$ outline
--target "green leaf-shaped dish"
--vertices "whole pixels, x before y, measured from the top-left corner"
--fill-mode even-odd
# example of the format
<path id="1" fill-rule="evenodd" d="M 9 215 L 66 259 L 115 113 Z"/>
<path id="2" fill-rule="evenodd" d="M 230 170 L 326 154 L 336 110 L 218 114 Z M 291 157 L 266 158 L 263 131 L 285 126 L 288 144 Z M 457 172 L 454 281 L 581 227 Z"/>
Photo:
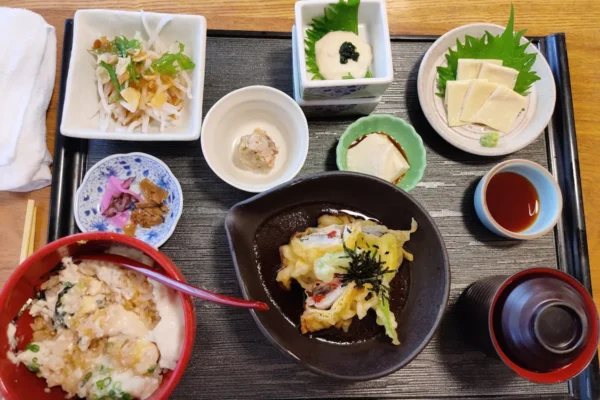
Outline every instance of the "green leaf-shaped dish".
<path id="1" fill-rule="evenodd" d="M 353 142 L 367 134 L 379 132 L 387 134 L 400 144 L 406 155 L 410 168 L 405 175 L 397 184 L 397 186 L 407 192 L 413 189 L 422 178 L 426 167 L 426 152 L 421 138 L 412 126 L 402 119 L 390 115 L 380 114 L 376 114 L 361 118 L 349 126 L 340 138 L 336 149 L 337 165 L 339 170 L 344 171 L 348 171 L 346 161 L 348 149 Z"/>

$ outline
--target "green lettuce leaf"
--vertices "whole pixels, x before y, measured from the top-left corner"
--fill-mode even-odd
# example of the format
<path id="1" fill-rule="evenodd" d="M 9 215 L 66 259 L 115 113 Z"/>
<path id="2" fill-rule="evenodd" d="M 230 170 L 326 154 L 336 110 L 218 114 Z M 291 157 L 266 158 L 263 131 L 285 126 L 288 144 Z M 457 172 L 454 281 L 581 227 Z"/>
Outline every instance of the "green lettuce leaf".
<path id="1" fill-rule="evenodd" d="M 190 70 L 195 67 L 195 63 L 187 56 L 183 53 L 184 49 L 184 45 L 181 43 L 179 43 L 179 53 L 174 54 L 168 53 L 165 54 L 151 64 L 151 68 L 155 71 L 160 74 L 174 76 L 182 70 Z M 174 63 L 177 62 L 177 65 Z"/>
<path id="2" fill-rule="evenodd" d="M 313 75 L 313 80 L 324 80 L 324 78 L 320 73 L 316 61 L 315 47 L 317 42 L 327 34 L 333 31 L 346 31 L 358 34 L 358 13 L 360 0 L 339 0 L 338 3 L 328 5 L 324 10 L 324 15 L 313 19 L 308 30 L 306 31 L 305 48 L 307 71 Z"/>
<path id="3" fill-rule="evenodd" d="M 483 59 L 499 59 L 503 61 L 503 66 L 513 68 L 519 71 L 514 91 L 525 96 L 534 82 L 541 78 L 531 69 L 536 59 L 537 53 L 525 53 L 530 42 L 523 44 L 519 43 L 527 30 L 514 33 L 514 6 L 511 5 L 510 17 L 505 30 L 501 35 L 495 36 L 487 32 L 480 38 L 466 36 L 463 44 L 457 38 L 457 50 L 449 48 L 446 57 L 447 67 L 437 67 L 438 76 L 437 95 L 443 98 L 445 94 L 446 82 L 450 80 L 456 80 L 458 64 L 458 60 L 462 58 Z"/>
<path id="4" fill-rule="evenodd" d="M 379 301 L 375 309 L 377 316 L 377 323 L 385 328 L 386 335 L 391 338 L 394 345 L 400 345 L 396 329 L 397 324 L 396 322 L 395 315 L 390 311 L 389 300 L 385 297 L 380 297 Z"/>

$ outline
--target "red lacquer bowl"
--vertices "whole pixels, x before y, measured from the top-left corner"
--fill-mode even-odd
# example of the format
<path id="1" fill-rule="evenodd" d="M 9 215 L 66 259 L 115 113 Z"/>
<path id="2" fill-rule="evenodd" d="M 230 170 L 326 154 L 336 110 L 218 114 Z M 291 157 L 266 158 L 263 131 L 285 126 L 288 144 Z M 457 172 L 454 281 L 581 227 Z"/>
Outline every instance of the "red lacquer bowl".
<path id="1" fill-rule="evenodd" d="M 17 367 L 6 358 L 9 347 L 6 331 L 8 326 L 28 299 L 34 296 L 35 288 L 45 281 L 42 277 L 58 265 L 63 257 L 100 252 L 105 250 L 112 245 L 122 245 L 140 250 L 155 261 L 155 267 L 160 267 L 169 276 L 180 281 L 186 281 L 181 272 L 167 256 L 140 240 L 120 234 L 96 232 L 89 232 L 66 237 L 48 244 L 36 252 L 22 263 L 11 275 L 0 291 L 0 393 L 8 400 L 38 399 L 61 400 L 65 399 L 65 392 L 56 386 L 47 394 L 45 380 L 37 377 L 22 364 Z M 181 294 L 185 320 L 184 341 L 180 358 L 176 368 L 164 375 L 162 383 L 149 400 L 166 400 L 173 391 L 181 378 L 190 358 L 195 338 L 195 313 L 192 298 Z M 31 339 L 32 332 L 29 324 L 33 321 L 27 312 L 17 321 L 17 333 L 18 349 L 22 350 Z"/>

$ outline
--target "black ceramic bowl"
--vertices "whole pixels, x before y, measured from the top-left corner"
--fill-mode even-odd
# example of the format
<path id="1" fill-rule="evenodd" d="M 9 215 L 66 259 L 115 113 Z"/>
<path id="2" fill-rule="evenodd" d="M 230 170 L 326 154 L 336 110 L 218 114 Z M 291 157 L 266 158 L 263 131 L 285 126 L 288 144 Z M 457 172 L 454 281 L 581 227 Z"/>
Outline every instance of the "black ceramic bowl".
<path id="1" fill-rule="evenodd" d="M 446 307 L 450 288 L 450 272 L 448 258 L 442 237 L 431 217 L 409 194 L 384 181 L 367 175 L 344 172 L 330 172 L 307 176 L 277 187 L 236 205 L 227 214 L 225 222 L 227 234 L 234 263 L 243 294 L 247 298 L 267 302 L 272 309 L 267 312 L 251 312 L 259 327 L 268 339 L 284 352 L 311 370 L 332 377 L 350 380 L 365 380 L 379 378 L 400 369 L 414 359 L 429 342 L 439 324 Z M 374 315 L 369 315 L 361 321 L 354 320 L 348 334 L 332 328 L 312 336 L 302 335 L 299 328 L 303 299 L 301 290 L 284 291 L 274 279 L 280 266 L 279 246 L 288 243 L 292 234 L 317 225 L 317 217 L 332 210 L 355 212 L 375 219 L 392 229 L 410 230 L 412 217 L 418 222 L 418 229 L 404 247 L 414 255 L 414 262 L 404 261 L 391 286 L 391 309 L 396 314 L 400 346 L 393 346 L 382 328 L 376 325 Z"/>

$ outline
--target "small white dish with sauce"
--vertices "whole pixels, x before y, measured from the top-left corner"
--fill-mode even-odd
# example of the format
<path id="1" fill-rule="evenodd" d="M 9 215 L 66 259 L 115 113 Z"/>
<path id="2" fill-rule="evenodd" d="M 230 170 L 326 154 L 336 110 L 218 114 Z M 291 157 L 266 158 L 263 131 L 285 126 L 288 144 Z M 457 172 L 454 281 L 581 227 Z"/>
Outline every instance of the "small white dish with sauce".
<path id="1" fill-rule="evenodd" d="M 270 189 L 295 177 L 303 166 L 308 152 L 309 135 L 307 120 L 298 104 L 286 94 L 276 89 L 265 86 L 249 86 L 232 92 L 220 99 L 209 111 L 204 120 L 201 136 L 201 144 L 204 157 L 208 165 L 219 178 L 237 188 L 248 192 L 257 193 Z M 239 160 L 239 144 L 242 137 L 250 134 L 257 128 L 263 130 L 274 141 L 278 151 L 273 168 L 266 172 L 256 172 L 249 169 Z"/>

